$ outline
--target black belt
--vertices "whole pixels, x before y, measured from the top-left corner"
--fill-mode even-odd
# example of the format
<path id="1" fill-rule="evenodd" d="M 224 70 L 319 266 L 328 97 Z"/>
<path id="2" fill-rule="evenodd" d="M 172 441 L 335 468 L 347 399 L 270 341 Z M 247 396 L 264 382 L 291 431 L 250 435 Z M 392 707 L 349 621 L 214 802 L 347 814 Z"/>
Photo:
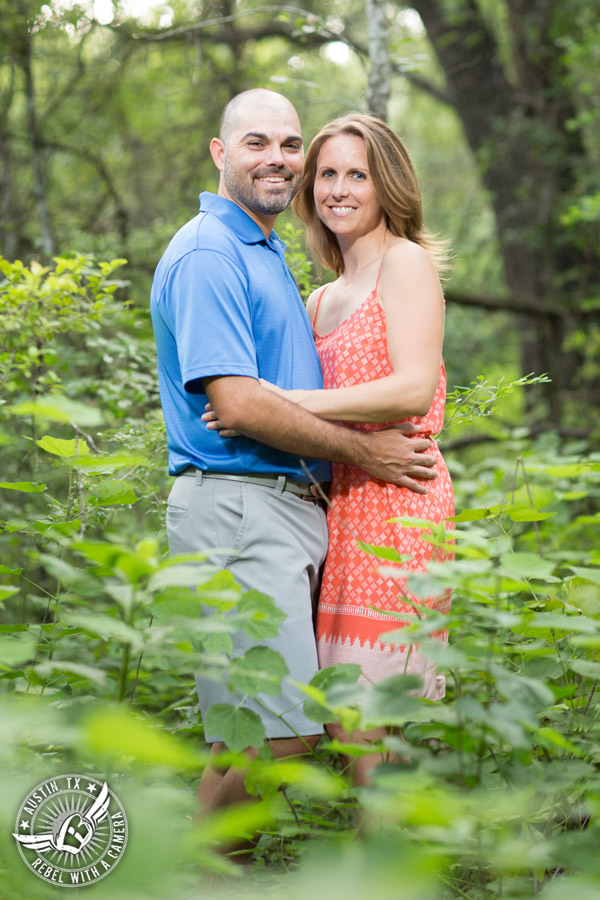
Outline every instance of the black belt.
<path id="1" fill-rule="evenodd" d="M 296 481 L 284 475 L 260 474 L 235 474 L 215 472 L 207 472 L 193 467 L 189 467 L 177 475 L 196 477 L 199 484 L 206 478 L 235 481 L 240 482 L 260 485 L 274 489 L 280 494 L 284 491 L 288 491 L 304 499 L 319 502 L 322 498 L 313 494 L 310 489 L 310 483 Z"/>

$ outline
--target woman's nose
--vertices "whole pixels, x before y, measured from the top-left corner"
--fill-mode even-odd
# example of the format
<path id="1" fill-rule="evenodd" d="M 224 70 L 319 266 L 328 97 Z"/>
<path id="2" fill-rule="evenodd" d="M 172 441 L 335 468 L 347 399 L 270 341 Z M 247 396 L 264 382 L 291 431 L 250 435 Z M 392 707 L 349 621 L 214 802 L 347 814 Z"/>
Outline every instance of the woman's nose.
<path id="1" fill-rule="evenodd" d="M 332 187 L 332 194 L 337 197 L 345 196 L 348 193 L 347 184 L 343 177 L 337 177 Z"/>

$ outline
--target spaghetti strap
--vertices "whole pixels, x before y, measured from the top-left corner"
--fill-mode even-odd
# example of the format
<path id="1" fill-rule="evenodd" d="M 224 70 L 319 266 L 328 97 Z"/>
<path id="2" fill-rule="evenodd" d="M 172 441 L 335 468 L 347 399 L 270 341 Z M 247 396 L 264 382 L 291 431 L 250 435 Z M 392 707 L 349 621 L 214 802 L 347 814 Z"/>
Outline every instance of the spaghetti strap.
<path id="1" fill-rule="evenodd" d="M 326 289 L 328 285 L 326 283 L 321 290 L 317 299 L 316 307 L 315 308 L 315 312 L 312 321 L 312 326 L 316 331 L 315 325 L 320 305 L 321 300 Z"/>
<path id="2" fill-rule="evenodd" d="M 378 285 L 380 278 L 382 267 L 382 262 L 381 262 L 379 267 L 375 284 L 374 289 L 375 294 L 377 291 Z"/>

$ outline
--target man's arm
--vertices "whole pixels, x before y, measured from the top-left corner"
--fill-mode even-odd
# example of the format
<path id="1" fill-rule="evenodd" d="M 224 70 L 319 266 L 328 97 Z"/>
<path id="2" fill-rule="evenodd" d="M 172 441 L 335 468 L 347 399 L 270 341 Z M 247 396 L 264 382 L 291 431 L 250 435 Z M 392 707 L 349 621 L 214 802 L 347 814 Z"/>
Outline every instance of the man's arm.
<path id="1" fill-rule="evenodd" d="M 356 465 L 364 469 L 373 477 L 409 488 L 419 493 L 427 493 L 427 487 L 414 479 L 432 480 L 438 474 L 431 468 L 435 462 L 435 457 L 423 453 L 430 445 L 429 440 L 405 437 L 399 427 L 368 434 L 336 425 L 315 416 L 296 404 L 292 403 L 261 387 L 256 379 L 240 376 L 224 376 L 203 379 L 208 398 L 222 426 L 286 452 Z"/>

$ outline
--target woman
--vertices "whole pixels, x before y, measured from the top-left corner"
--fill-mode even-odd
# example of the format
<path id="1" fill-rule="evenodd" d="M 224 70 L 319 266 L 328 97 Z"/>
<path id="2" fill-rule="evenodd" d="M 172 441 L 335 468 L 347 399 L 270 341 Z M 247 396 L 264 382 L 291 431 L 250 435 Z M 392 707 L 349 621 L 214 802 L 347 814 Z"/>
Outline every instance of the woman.
<path id="1" fill-rule="evenodd" d="M 307 153 L 304 180 L 292 206 L 306 226 L 309 245 L 317 259 L 337 274 L 337 280 L 314 291 L 307 304 L 322 365 L 325 390 L 285 392 L 271 385 L 265 385 L 322 417 L 371 431 L 407 419 L 417 426 L 420 434 L 429 436 L 442 430 L 445 404 L 445 371 L 441 355 L 444 320 L 444 300 L 434 262 L 443 263 L 443 252 L 424 229 L 420 191 L 414 169 L 402 141 L 381 120 L 365 115 L 350 115 L 327 124 L 314 139 Z M 444 681 L 430 662 L 409 646 L 380 642 L 380 635 L 410 621 L 420 600 L 407 592 L 401 570 L 424 571 L 430 558 L 441 558 L 420 530 L 389 522 L 390 517 L 407 516 L 439 522 L 454 514 L 452 487 L 448 470 L 436 445 L 432 444 L 438 476 L 425 495 L 373 480 L 357 467 L 334 463 L 329 515 L 330 543 L 318 608 L 317 635 L 321 667 L 340 662 L 360 663 L 364 679 L 374 681 L 405 671 L 423 676 L 423 695 L 433 700 L 444 696 Z M 368 544 L 395 548 L 401 555 L 409 555 L 393 579 L 378 572 L 381 561 L 357 545 L 357 539 Z M 426 603 L 446 611 L 450 598 Z M 399 613 L 406 621 L 385 613 Z"/>
<path id="2" fill-rule="evenodd" d="M 429 436 L 442 430 L 445 404 L 445 371 L 441 356 L 445 305 L 435 263 L 443 268 L 443 248 L 432 240 L 423 224 L 421 197 L 415 171 L 401 140 L 382 121 L 370 116 L 353 114 L 326 124 L 313 141 L 307 153 L 304 180 L 292 206 L 306 226 L 308 243 L 317 259 L 339 277 L 313 292 L 307 304 L 322 365 L 325 389 L 316 391 L 285 391 L 263 381 L 263 385 L 319 416 L 371 432 L 407 420 L 417 425 L 419 434 Z M 409 645 L 381 641 L 379 636 L 413 621 L 417 603 L 447 611 L 450 597 L 423 601 L 407 591 L 404 571 L 423 571 L 431 558 L 445 558 L 417 530 L 388 520 L 404 515 L 439 522 L 454 514 L 450 476 L 436 444 L 432 443 L 438 477 L 423 494 L 374 480 L 359 468 L 334 462 L 328 518 L 330 539 L 317 616 L 317 635 L 320 667 L 342 662 L 360 663 L 363 679 L 374 682 L 396 673 L 417 673 L 423 678 L 422 696 L 437 700 L 444 695 L 444 680 L 430 661 Z M 403 563 L 385 562 L 398 570 L 393 577 L 378 571 L 383 562 L 356 542 L 396 549 Z M 355 775 L 358 783 L 364 783 L 370 759 L 363 758 Z M 328 732 L 344 737 L 337 725 Z"/>

